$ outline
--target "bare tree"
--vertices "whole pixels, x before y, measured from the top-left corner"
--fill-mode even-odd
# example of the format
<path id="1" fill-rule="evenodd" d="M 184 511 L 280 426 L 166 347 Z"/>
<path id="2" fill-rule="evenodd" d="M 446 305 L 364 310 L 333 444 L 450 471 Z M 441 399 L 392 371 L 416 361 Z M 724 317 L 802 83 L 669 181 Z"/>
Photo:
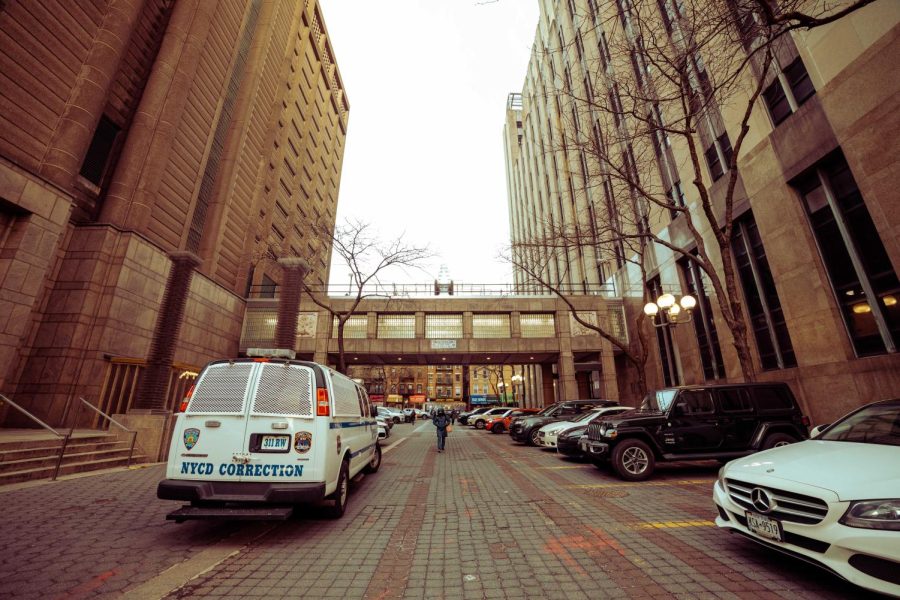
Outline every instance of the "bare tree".
<path id="1" fill-rule="evenodd" d="M 325 297 L 325 288 L 309 286 L 305 281 L 301 282 L 302 288 L 316 305 L 328 311 L 333 320 L 337 318 L 337 334 L 339 358 L 337 371 L 346 373 L 344 343 L 344 329 L 347 322 L 356 312 L 363 299 L 379 296 L 377 292 L 371 291 L 370 284 L 378 283 L 379 277 L 396 268 L 423 268 L 423 263 L 434 255 L 428 247 L 412 245 L 405 242 L 402 235 L 395 240 L 385 241 L 373 233 L 371 224 L 363 221 L 347 219 L 343 225 L 339 225 L 332 230 L 324 225 L 316 226 L 316 232 L 321 238 L 328 241 L 349 271 L 351 301 L 347 308 L 338 311 Z"/>
<path id="2" fill-rule="evenodd" d="M 620 267 L 637 248 L 641 250 L 630 262 L 640 266 L 640 285 L 646 282 L 645 268 L 662 249 L 696 265 L 710 284 L 746 380 L 754 380 L 755 373 L 732 253 L 735 207 L 746 198 L 737 167 L 759 98 L 771 87 L 797 52 L 788 31 L 827 24 L 871 3 L 863 0 L 844 6 L 824 0 L 617 0 L 605 18 L 595 15 L 583 16 L 580 29 L 596 28 L 600 55 L 586 69 L 590 72 L 583 85 L 573 81 L 567 65 L 571 62 L 587 63 L 581 35 L 548 51 L 543 60 L 552 61 L 557 78 L 546 102 L 554 103 L 563 127 L 549 148 L 568 169 L 569 181 L 580 181 L 580 192 L 590 198 L 590 209 L 565 226 L 545 224 L 542 234 L 518 242 L 520 257 L 513 251 L 513 263 L 534 280 L 563 297 L 552 283 L 562 281 L 542 261 L 566 264 L 569 250 L 580 245 L 603 248 L 607 256 L 615 254 Z M 691 244 L 673 243 L 658 224 L 678 217 L 691 238 Z M 597 331 L 621 349 L 635 367 L 646 362 L 645 343 L 634 354 L 603 332 Z M 726 128 L 724 112 L 737 117 L 735 126 Z"/>

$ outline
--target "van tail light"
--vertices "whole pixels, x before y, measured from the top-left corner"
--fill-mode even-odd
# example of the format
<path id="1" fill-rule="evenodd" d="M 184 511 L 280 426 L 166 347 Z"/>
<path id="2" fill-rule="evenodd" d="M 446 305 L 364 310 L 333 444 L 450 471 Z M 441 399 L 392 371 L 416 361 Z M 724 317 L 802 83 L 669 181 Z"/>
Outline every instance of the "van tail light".
<path id="1" fill-rule="evenodd" d="M 809 417 L 805 415 L 801 416 L 801 424 L 806 427 L 810 426 L 811 422 Z"/>
<path id="2" fill-rule="evenodd" d="M 183 399 L 180 405 L 178 413 L 179 412 L 183 413 L 186 412 L 187 406 L 193 395 L 195 386 L 193 384 L 188 390 Z"/>
<path id="3" fill-rule="evenodd" d="M 327 389 L 323 388 L 317 388 L 317 398 L 316 403 L 317 407 L 316 416 L 329 416 L 330 413 L 329 408 L 329 399 Z"/>

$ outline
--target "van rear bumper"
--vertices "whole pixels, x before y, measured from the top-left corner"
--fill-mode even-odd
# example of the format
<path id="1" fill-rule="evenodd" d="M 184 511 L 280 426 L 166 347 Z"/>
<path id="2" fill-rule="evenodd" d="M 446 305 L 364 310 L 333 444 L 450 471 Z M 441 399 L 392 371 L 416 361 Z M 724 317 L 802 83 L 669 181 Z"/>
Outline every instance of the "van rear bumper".
<path id="1" fill-rule="evenodd" d="M 325 496 L 325 482 L 291 483 L 240 482 L 212 481 L 191 481 L 165 479 L 158 484 L 157 497 L 161 499 L 197 502 L 250 502 L 280 504 L 309 503 L 321 501 Z"/>

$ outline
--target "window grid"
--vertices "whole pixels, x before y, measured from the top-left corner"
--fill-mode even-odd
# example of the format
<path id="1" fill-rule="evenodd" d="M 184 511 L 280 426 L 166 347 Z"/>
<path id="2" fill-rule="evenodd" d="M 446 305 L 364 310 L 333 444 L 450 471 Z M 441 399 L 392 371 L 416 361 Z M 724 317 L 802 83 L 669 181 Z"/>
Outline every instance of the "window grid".
<path id="1" fill-rule="evenodd" d="M 524 338 L 550 338 L 556 336 L 554 315 L 545 313 L 520 314 L 520 324 L 521 336 Z"/>
<path id="2" fill-rule="evenodd" d="M 461 339 L 463 336 L 462 314 L 429 314 L 425 316 L 425 335 L 426 339 Z"/>
<path id="3" fill-rule="evenodd" d="M 367 335 L 368 318 L 367 315 L 351 315 L 345 323 L 343 333 L 345 339 L 365 339 Z M 338 317 L 333 317 L 332 338 L 336 339 L 338 336 Z"/>
<path id="4" fill-rule="evenodd" d="M 475 314 L 472 321 L 473 325 L 473 338 L 511 338 L 509 314 Z"/>
<path id="5" fill-rule="evenodd" d="M 377 322 L 377 339 L 415 339 L 415 314 L 379 314 Z"/>

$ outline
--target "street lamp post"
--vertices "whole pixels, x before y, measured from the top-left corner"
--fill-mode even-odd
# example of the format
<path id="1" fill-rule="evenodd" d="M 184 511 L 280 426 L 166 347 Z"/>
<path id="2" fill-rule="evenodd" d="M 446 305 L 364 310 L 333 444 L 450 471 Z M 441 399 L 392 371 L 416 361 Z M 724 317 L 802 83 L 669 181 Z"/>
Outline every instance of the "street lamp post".
<path id="1" fill-rule="evenodd" d="M 655 302 L 648 302 L 644 307 L 644 313 L 649 316 L 654 327 L 661 327 L 665 328 L 672 327 L 682 323 L 689 323 L 692 319 L 692 310 L 696 307 L 697 301 L 692 295 L 685 295 L 677 302 L 674 294 L 664 293 L 657 298 Z M 662 344 L 665 348 L 666 355 L 673 381 L 679 379 L 676 374 L 674 359 L 669 340 Z M 661 311 L 663 317 L 657 322 L 655 318 Z"/>
<path id="2" fill-rule="evenodd" d="M 511 378 L 512 383 L 513 395 L 514 404 L 518 405 L 517 393 L 517 389 L 521 383 L 522 379 L 523 379 L 521 374 L 514 374 Z"/>

